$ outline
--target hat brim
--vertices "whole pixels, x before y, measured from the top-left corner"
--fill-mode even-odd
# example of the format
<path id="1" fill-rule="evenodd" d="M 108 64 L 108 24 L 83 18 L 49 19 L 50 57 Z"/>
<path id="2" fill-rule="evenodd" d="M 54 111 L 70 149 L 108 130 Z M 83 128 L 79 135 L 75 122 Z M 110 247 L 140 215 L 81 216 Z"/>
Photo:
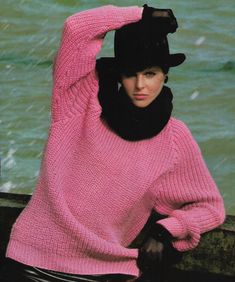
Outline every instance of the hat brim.
<path id="1" fill-rule="evenodd" d="M 97 63 L 98 67 L 101 67 L 111 71 L 119 71 L 120 69 L 127 68 L 134 68 L 139 66 L 138 64 L 134 66 L 133 64 L 133 66 L 129 64 L 125 66 L 125 62 L 123 65 L 113 57 L 101 57 L 101 58 L 97 60 Z M 164 58 L 160 61 L 156 62 L 152 61 L 154 62 L 150 65 L 145 67 L 154 66 L 161 66 L 174 67 L 178 66 L 184 62 L 186 58 L 185 54 L 181 53 L 176 53 L 178 54 L 171 54 L 166 58 Z"/>
<path id="2" fill-rule="evenodd" d="M 185 54 L 181 53 L 176 53 L 178 54 L 171 54 L 169 57 L 169 62 L 166 62 L 166 64 L 170 67 L 175 67 L 181 64 L 185 61 L 186 57 Z"/>

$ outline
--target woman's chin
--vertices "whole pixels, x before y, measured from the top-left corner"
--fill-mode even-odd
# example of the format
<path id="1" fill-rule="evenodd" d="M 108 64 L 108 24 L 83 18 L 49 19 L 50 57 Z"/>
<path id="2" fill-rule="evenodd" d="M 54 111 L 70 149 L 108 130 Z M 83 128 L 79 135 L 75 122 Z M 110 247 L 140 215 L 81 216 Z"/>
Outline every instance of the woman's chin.
<path id="1" fill-rule="evenodd" d="M 140 100 L 133 100 L 133 104 L 137 107 L 143 108 L 148 106 L 151 102 L 152 101 Z"/>

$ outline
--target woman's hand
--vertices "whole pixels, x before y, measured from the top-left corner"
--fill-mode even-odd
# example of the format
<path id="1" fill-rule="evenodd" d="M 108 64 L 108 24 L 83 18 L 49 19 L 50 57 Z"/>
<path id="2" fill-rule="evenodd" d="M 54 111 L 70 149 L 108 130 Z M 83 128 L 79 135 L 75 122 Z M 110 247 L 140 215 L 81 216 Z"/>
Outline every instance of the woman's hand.
<path id="1" fill-rule="evenodd" d="M 160 266 L 163 260 L 163 252 L 165 247 L 163 243 L 154 239 L 155 238 L 150 237 L 143 245 L 139 250 L 139 254 L 137 260 L 137 264 L 141 272 L 145 272 L 154 270 Z"/>
<path id="2" fill-rule="evenodd" d="M 155 223 L 149 232 L 148 238 L 144 242 L 139 250 L 139 254 L 137 260 L 137 265 L 142 273 L 155 273 L 163 269 L 167 268 L 181 260 L 181 255 L 178 251 L 173 248 L 172 243 L 174 239 L 170 232 L 161 225 Z"/>
<path id="3" fill-rule="evenodd" d="M 148 7 L 147 3 L 143 6 L 144 8 L 142 17 L 142 21 L 146 30 L 151 31 L 151 33 L 160 36 L 165 36 L 169 33 L 174 33 L 178 27 L 178 24 L 176 18 L 173 13 L 171 9 L 157 9 L 152 7 Z"/>

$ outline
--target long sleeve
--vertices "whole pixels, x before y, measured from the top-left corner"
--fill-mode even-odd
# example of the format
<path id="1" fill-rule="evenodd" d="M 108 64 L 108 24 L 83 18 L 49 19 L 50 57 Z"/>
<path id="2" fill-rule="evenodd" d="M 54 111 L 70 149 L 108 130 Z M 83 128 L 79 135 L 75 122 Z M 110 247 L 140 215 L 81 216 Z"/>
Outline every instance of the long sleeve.
<path id="1" fill-rule="evenodd" d="M 223 201 L 214 181 L 211 176 L 201 154 L 199 147 L 184 123 L 179 121 L 174 133 L 173 141 L 176 158 L 173 169 L 163 177 L 159 194 L 155 205 L 155 209 L 162 214 L 167 214 L 168 217 L 157 222 L 166 228 L 175 238 L 173 243 L 174 247 L 180 251 L 184 251 L 192 249 L 198 245 L 200 238 L 200 234 L 209 231 L 223 223 L 225 216 Z"/>
<path id="2" fill-rule="evenodd" d="M 72 110 L 74 112 L 84 109 L 91 93 L 97 92 L 97 84 L 95 80 L 96 76 L 95 73 L 96 57 L 101 48 L 104 36 L 109 31 L 117 29 L 129 23 L 140 20 L 142 15 L 142 8 L 134 6 L 132 7 L 117 7 L 110 5 L 80 12 L 68 17 L 65 22 L 61 40 L 61 44 L 56 57 L 53 72 L 53 87 L 52 114 L 53 118 L 58 119 L 63 115 L 69 115 L 68 112 Z"/>

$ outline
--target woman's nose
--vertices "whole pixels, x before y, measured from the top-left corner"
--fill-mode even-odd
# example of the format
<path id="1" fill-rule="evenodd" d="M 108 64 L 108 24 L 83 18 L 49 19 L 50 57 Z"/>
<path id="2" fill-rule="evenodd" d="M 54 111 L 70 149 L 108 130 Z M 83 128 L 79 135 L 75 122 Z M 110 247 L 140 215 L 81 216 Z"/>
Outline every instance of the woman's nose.
<path id="1" fill-rule="evenodd" d="M 137 75 L 136 78 L 136 88 L 138 89 L 142 89 L 144 86 L 144 77 L 141 75 Z"/>

